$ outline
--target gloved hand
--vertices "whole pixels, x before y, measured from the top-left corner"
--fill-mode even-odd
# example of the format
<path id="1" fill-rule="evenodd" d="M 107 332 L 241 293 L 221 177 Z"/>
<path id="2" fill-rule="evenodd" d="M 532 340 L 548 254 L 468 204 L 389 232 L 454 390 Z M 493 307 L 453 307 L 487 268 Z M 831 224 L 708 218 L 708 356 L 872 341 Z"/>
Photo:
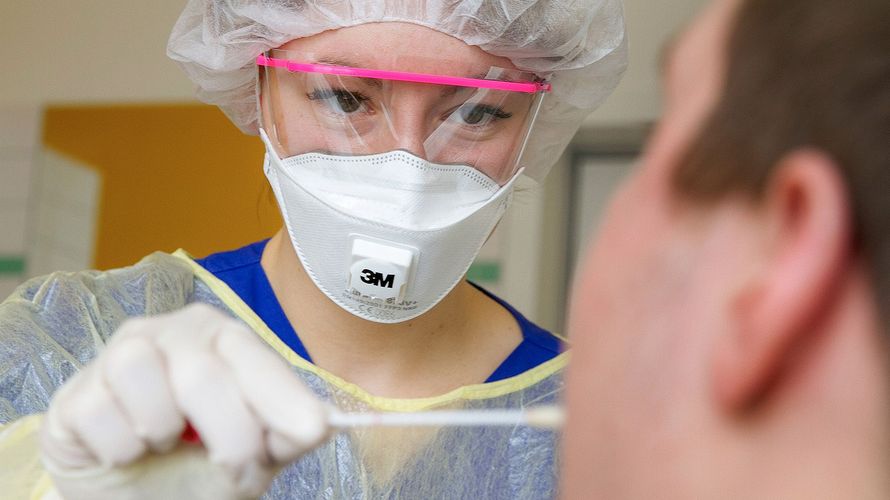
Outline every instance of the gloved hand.
<path id="1" fill-rule="evenodd" d="M 257 497 L 265 491 L 277 470 L 321 443 L 329 433 L 326 408 L 297 378 L 280 358 L 243 325 L 207 305 L 198 304 L 170 314 L 131 320 L 123 324 L 98 358 L 59 389 L 52 400 L 41 430 L 40 443 L 44 463 L 59 494 L 67 500 L 208 498 L 216 499 Z M 184 444 L 179 440 L 188 420 L 200 436 L 203 446 Z"/>

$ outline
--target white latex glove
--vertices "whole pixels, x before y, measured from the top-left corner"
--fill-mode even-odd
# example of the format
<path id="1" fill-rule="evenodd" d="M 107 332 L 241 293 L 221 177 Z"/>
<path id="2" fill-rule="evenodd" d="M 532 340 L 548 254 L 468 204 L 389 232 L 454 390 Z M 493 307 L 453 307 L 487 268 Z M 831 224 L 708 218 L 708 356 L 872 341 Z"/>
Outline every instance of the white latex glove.
<path id="1" fill-rule="evenodd" d="M 169 314 L 126 321 L 97 359 L 58 390 L 51 403 L 40 434 L 42 458 L 58 492 L 65 500 L 142 499 L 216 499 L 257 497 L 264 492 L 278 469 L 320 444 L 328 436 L 327 409 L 272 350 L 240 323 L 209 306 L 197 304 Z M 183 444 L 180 439 L 187 420 L 197 431 L 204 446 Z"/>

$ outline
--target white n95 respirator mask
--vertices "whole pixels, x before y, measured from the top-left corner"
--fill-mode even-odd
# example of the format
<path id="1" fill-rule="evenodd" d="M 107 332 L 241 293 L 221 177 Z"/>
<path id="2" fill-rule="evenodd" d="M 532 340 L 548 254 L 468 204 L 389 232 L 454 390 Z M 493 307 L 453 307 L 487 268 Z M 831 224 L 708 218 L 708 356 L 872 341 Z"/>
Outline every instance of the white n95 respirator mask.
<path id="1" fill-rule="evenodd" d="M 460 281 L 507 206 L 520 168 L 520 157 L 549 84 L 534 74 L 511 68 L 490 67 L 475 59 L 445 61 L 434 57 L 374 57 L 373 68 L 339 65 L 324 54 L 273 49 L 257 57 L 261 86 L 258 104 L 263 124 L 261 134 L 266 146 L 265 172 L 273 188 L 294 247 L 308 275 L 329 298 L 352 314 L 376 322 L 393 323 L 409 320 L 433 308 Z"/>
<path id="2" fill-rule="evenodd" d="M 401 150 L 371 155 L 341 156 L 319 153 L 308 153 L 280 159 L 265 133 L 260 131 L 266 146 L 265 173 L 273 189 L 294 248 L 309 277 L 327 297 L 352 314 L 374 322 L 393 323 L 409 320 L 428 311 L 445 297 L 462 278 L 509 203 L 516 177 L 502 187 L 472 167 L 434 164 Z"/>

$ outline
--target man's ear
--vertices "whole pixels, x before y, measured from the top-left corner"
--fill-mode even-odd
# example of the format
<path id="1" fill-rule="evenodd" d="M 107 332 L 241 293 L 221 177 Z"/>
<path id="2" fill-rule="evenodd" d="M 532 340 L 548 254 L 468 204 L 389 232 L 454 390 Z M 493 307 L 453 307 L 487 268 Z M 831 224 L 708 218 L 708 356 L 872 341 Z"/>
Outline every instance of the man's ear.
<path id="1" fill-rule="evenodd" d="M 718 402 L 725 411 L 743 411 L 755 404 L 782 376 L 782 368 L 796 347 L 814 338 L 810 333 L 829 304 L 838 282 L 843 276 L 851 249 L 852 227 L 849 199 L 838 166 L 826 155 L 814 150 L 796 150 L 781 159 L 770 178 L 760 208 L 766 234 L 760 248 L 763 265 L 736 295 L 730 314 L 734 325 L 725 336 L 718 339 L 714 359 L 714 383 Z"/>

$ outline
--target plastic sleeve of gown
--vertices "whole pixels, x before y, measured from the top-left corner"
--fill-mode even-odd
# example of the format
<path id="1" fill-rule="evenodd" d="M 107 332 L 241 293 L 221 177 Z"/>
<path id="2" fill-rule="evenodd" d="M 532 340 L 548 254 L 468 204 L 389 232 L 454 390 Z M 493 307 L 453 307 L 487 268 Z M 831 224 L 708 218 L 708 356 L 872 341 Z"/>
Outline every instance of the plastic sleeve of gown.
<path id="1" fill-rule="evenodd" d="M 290 363 L 295 374 L 321 398 L 347 411 L 415 411 L 442 408 L 521 408 L 533 405 L 558 403 L 563 388 L 562 373 L 568 358 L 566 353 L 517 376 L 496 382 L 461 387 L 441 396 L 418 399 L 379 398 L 305 361 L 288 348 L 227 286 L 192 260 L 184 251 L 173 254 L 155 253 L 133 266 L 105 272 L 56 273 L 24 283 L 0 307 L 0 427 L 0 466 L 11 464 L 21 469 L 21 474 L 0 472 L 0 492 L 20 492 L 12 498 L 29 498 L 47 487 L 47 479 L 40 469 L 36 443 L 37 419 L 25 417 L 44 412 L 54 391 L 100 352 L 112 333 L 128 317 L 165 313 L 195 302 L 208 303 L 242 321 Z M 416 429 L 396 428 L 344 432 L 281 471 L 262 498 L 341 499 L 431 498 L 542 499 L 555 497 L 557 484 L 558 434 L 552 431 L 525 427 L 476 428 L 441 427 Z"/>

